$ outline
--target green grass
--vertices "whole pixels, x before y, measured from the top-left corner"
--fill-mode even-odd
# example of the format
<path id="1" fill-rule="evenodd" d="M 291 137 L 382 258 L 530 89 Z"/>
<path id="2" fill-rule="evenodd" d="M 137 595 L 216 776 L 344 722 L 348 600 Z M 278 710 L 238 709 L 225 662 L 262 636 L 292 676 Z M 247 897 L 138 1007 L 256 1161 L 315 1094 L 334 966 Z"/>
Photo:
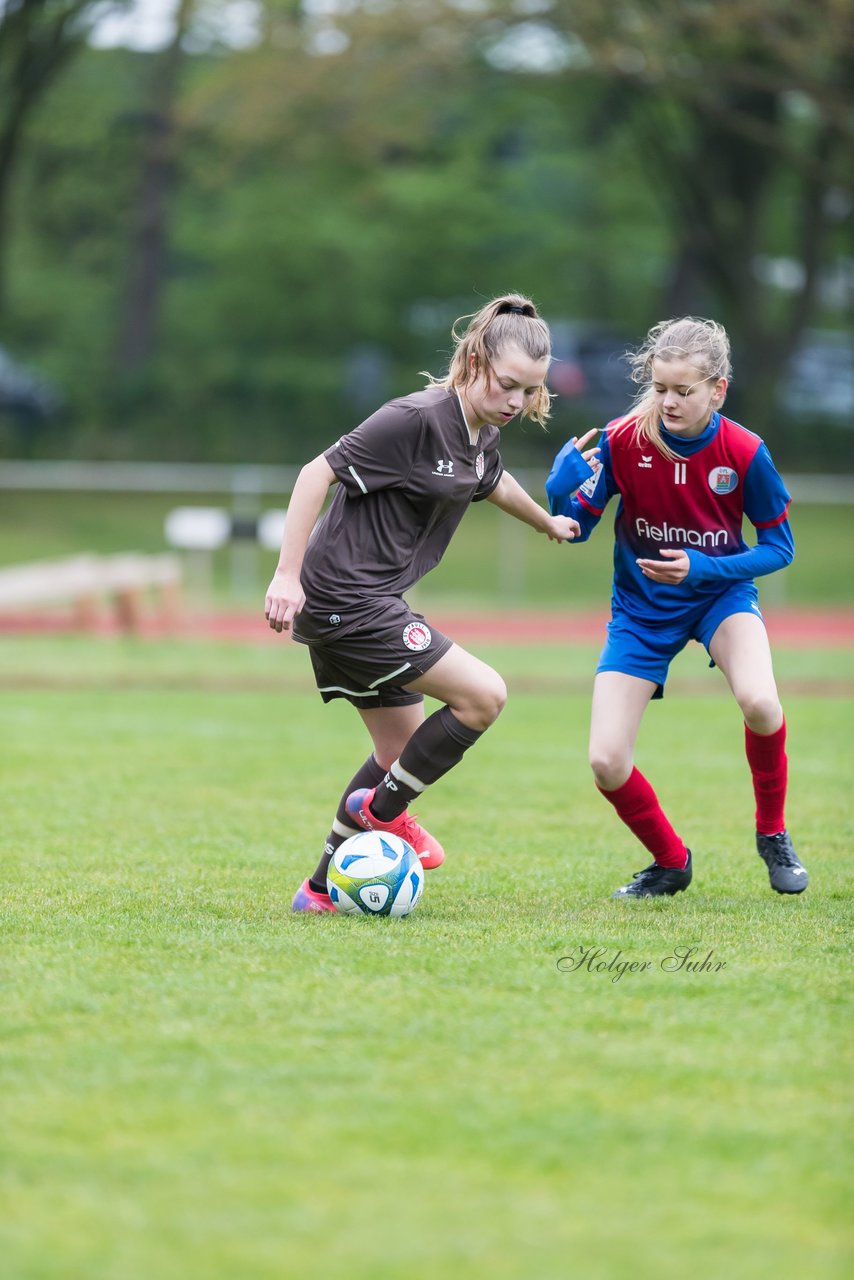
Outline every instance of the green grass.
<path id="1" fill-rule="evenodd" d="M 338 791 L 367 747 L 357 718 L 341 703 L 324 709 L 310 690 L 305 652 L 292 646 L 251 649 L 41 637 L 0 642 L 3 804 L 2 1052 L 0 1066 L 0 1255 L 9 1280 L 276 1280 L 286 1276 L 386 1280 L 591 1277 L 595 1280 L 826 1278 L 847 1276 L 850 1080 L 851 719 L 854 654 L 778 654 L 790 731 L 790 825 L 814 880 L 802 899 L 775 896 L 752 846 L 750 794 L 738 710 L 696 652 L 681 657 L 671 696 L 647 714 L 637 757 L 695 852 L 695 885 L 668 902 L 615 903 L 608 894 L 645 860 L 593 788 L 585 761 L 591 651 L 483 649 L 506 674 L 514 695 L 498 724 L 419 807 L 450 853 L 406 921 L 291 917 L 293 887 L 313 867 Z M 557 962 L 585 946 L 650 966 L 642 972 L 561 971 Z M 715 972 L 664 972 L 660 962 L 686 945 L 726 966 Z M 808 672 L 825 681 L 825 697 L 796 692 Z"/>
<path id="2" fill-rule="evenodd" d="M 613 503 L 590 542 L 579 549 L 553 545 L 487 503 L 478 503 L 466 515 L 442 563 L 419 586 L 412 599 L 422 606 L 492 607 L 496 602 L 564 608 L 606 607 L 611 592 Z M 171 508 L 190 504 L 230 507 L 231 498 L 220 495 L 69 493 L 0 491 L 0 565 L 90 551 L 165 551 L 164 520 Z M 791 512 L 798 553 L 791 568 L 764 581 L 761 594 L 766 604 L 854 606 L 854 507 L 797 503 Z M 258 605 L 275 566 L 275 554 L 243 543 L 215 554 L 211 566 L 213 587 L 220 598 L 229 595 L 252 607 Z M 207 587 L 197 561 L 188 563 L 188 591 Z M 285 498 L 267 497 L 262 506 L 282 506 Z"/>

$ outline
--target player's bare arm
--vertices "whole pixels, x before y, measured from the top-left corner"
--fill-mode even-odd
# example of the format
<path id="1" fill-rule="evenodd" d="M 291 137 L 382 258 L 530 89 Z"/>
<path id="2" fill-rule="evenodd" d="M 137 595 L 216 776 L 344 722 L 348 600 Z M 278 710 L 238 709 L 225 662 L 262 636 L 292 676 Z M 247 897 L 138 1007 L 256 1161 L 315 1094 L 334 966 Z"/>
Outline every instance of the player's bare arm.
<path id="1" fill-rule="evenodd" d="M 636 562 L 643 575 L 653 581 L 669 584 L 677 584 L 681 582 L 687 577 L 690 567 L 690 560 L 685 550 L 673 549 L 663 549 L 660 555 L 667 558 L 659 560 L 647 559 L 638 559 Z"/>
<path id="2" fill-rule="evenodd" d="M 572 540 L 579 535 L 581 531 L 578 522 L 567 516 L 552 516 L 541 507 L 524 489 L 509 472 L 505 471 L 488 499 L 508 514 L 528 524 L 539 532 L 545 533 L 551 540 L 559 542 Z"/>
<path id="3" fill-rule="evenodd" d="M 303 607 L 305 599 L 300 580 L 300 573 L 307 543 L 321 510 L 331 484 L 337 482 L 334 473 L 323 455 L 319 455 L 301 469 L 289 502 L 279 561 L 265 598 L 265 615 L 271 628 L 279 632 L 289 630 L 294 617 Z"/>

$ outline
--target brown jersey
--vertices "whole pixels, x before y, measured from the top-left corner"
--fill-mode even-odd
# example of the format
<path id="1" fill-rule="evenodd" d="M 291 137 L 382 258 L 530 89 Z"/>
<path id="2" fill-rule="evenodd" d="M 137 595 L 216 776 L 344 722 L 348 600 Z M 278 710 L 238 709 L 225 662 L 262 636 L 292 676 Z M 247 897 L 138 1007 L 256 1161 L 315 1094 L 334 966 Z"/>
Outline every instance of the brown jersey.
<path id="1" fill-rule="evenodd" d="M 502 476 L 498 427 L 485 425 L 472 445 L 456 390 L 433 386 L 389 402 L 326 451 L 324 455 L 340 483 L 328 511 L 312 533 L 304 559 L 301 578 L 307 602 L 295 625 L 295 638 L 311 642 L 336 631 L 342 634 L 382 613 L 390 596 L 399 597 L 439 562 L 469 504 L 489 497 Z"/>

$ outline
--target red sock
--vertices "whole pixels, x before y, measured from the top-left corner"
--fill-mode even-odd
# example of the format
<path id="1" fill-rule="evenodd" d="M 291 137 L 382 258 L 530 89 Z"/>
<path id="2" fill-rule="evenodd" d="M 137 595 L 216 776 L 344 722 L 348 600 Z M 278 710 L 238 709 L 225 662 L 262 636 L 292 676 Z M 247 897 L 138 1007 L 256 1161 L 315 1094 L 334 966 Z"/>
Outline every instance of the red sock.
<path id="1" fill-rule="evenodd" d="M 745 723 L 745 749 L 751 772 L 756 803 L 756 831 L 764 835 L 773 835 L 785 829 L 784 813 L 787 790 L 786 724 L 784 720 L 780 728 L 770 735 L 758 735 Z"/>
<path id="2" fill-rule="evenodd" d="M 603 795 L 614 807 L 621 819 L 648 850 L 658 865 L 683 869 L 687 863 L 687 850 L 685 844 L 676 833 L 663 811 L 653 788 L 637 768 L 633 768 L 631 775 L 621 787 L 611 791 L 598 788 Z"/>

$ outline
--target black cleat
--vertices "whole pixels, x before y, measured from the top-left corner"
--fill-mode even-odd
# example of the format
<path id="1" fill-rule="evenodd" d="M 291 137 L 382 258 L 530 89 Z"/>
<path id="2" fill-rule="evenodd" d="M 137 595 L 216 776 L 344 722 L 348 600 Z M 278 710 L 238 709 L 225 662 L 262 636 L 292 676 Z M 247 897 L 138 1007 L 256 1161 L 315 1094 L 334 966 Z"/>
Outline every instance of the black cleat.
<path id="1" fill-rule="evenodd" d="M 771 887 L 777 892 L 783 894 L 797 894 L 806 890 L 810 877 L 796 855 L 788 831 L 783 831 L 770 836 L 757 833 L 756 842 L 759 855 L 767 864 Z"/>
<path id="2" fill-rule="evenodd" d="M 688 888 L 692 879 L 692 862 L 690 849 L 688 852 L 688 859 L 684 869 L 660 866 L 657 862 L 634 874 L 632 882 L 619 888 L 612 896 L 613 898 L 638 897 L 671 896 Z"/>

